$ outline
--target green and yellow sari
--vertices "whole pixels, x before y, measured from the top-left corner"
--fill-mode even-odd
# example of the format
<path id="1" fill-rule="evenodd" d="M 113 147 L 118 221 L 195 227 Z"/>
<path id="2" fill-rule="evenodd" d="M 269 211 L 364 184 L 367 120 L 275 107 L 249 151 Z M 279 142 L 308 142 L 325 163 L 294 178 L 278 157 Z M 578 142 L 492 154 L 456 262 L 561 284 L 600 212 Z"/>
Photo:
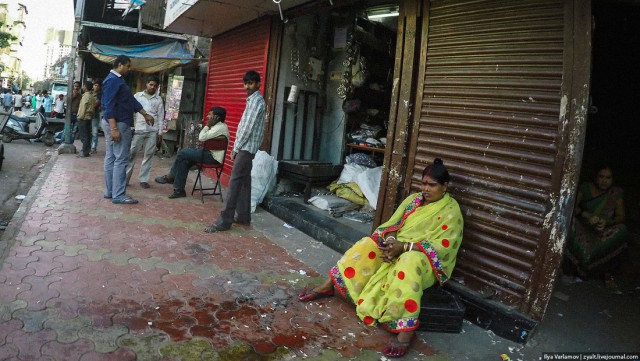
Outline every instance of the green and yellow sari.
<path id="1" fill-rule="evenodd" d="M 391 332 L 402 332 L 415 330 L 418 326 L 418 319 L 423 290 L 437 283 L 443 284 L 448 280 L 455 265 L 457 252 L 462 239 L 463 221 L 458 202 L 447 193 L 439 201 L 426 205 L 421 194 L 411 194 L 398 208 L 389 220 L 376 229 L 372 235 L 361 239 L 349 249 L 329 272 L 334 285 L 341 295 L 355 304 L 357 314 L 366 325 L 381 324 Z M 397 241 L 414 243 L 414 251 L 404 253 L 391 263 L 383 263 L 379 246 L 386 234 L 397 230 Z"/>
<path id="2" fill-rule="evenodd" d="M 626 239 L 627 229 L 624 224 L 617 224 L 606 227 L 603 231 L 599 231 L 585 219 L 580 217 L 575 217 L 573 221 L 567 244 L 567 257 L 574 265 L 582 276 L 595 275 L 609 270 L 613 265 L 608 264 L 627 247 Z M 588 182 L 580 186 L 579 190 L 582 200 L 579 206 L 582 211 L 586 211 L 603 219 L 610 220 L 614 219 L 617 201 L 623 198 L 623 190 L 617 187 L 612 187 L 601 195 L 596 196 L 592 195 L 592 188 Z"/>

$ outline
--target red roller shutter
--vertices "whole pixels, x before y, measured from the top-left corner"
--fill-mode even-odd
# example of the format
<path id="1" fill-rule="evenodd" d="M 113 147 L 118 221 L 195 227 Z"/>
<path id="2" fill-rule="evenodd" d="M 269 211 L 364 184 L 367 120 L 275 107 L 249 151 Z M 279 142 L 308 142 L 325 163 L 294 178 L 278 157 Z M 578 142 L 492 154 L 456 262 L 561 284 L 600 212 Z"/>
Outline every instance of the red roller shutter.
<path id="1" fill-rule="evenodd" d="M 242 78 L 247 71 L 254 70 L 260 73 L 262 79 L 260 92 L 264 95 L 265 76 L 267 65 L 268 50 L 270 37 L 270 19 L 265 19 L 255 23 L 244 25 L 236 29 L 212 39 L 208 71 L 206 94 L 203 113 L 206 114 L 209 108 L 215 105 L 224 107 L 227 111 L 226 123 L 231 134 L 225 167 L 223 173 L 228 177 L 223 177 L 223 184 L 227 183 L 233 163 L 231 150 L 235 141 L 237 128 L 246 104 L 247 95 L 243 87 Z"/>

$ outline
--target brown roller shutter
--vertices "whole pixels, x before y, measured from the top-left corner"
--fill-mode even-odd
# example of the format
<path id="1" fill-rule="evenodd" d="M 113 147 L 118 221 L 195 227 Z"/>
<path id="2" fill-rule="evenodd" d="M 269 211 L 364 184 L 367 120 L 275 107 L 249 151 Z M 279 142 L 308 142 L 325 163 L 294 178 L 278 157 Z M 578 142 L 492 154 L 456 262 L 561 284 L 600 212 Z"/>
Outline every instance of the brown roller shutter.
<path id="1" fill-rule="evenodd" d="M 246 104 L 247 95 L 244 89 L 242 80 L 245 73 L 250 70 L 256 70 L 262 77 L 260 92 L 264 95 L 265 79 L 270 36 L 271 20 L 267 18 L 251 24 L 247 24 L 212 39 L 205 101 L 203 114 L 207 114 L 208 110 L 213 105 L 225 107 L 227 111 L 226 124 L 228 125 L 231 137 L 228 149 L 232 150 L 238 125 Z M 228 151 L 224 171 L 225 175 L 230 175 L 233 162 L 231 158 L 232 152 Z"/>
<path id="2" fill-rule="evenodd" d="M 536 305 L 539 264 L 548 248 L 551 229 L 549 218 L 553 215 L 563 175 L 563 155 L 567 142 L 563 134 L 566 104 L 561 101 L 564 90 L 563 75 L 567 70 L 565 25 L 573 21 L 566 14 L 572 11 L 563 0 L 479 1 L 429 1 L 425 15 L 426 57 L 423 61 L 424 85 L 416 110 L 420 115 L 412 135 L 405 188 L 419 189 L 421 170 L 437 156 L 443 159 L 452 176 L 451 191 L 462 206 L 465 218 L 464 238 L 454 277 L 469 288 L 494 295 L 493 299 L 539 319 L 544 312 L 548 294 Z"/>

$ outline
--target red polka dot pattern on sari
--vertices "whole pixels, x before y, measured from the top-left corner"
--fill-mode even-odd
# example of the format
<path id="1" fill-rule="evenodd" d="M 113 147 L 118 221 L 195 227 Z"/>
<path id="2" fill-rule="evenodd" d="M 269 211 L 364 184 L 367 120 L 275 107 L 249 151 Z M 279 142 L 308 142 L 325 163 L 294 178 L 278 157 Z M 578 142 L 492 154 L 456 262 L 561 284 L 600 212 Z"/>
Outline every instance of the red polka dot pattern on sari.
<path id="1" fill-rule="evenodd" d="M 364 316 L 363 322 L 367 325 L 371 325 L 374 321 L 374 319 L 370 316 L 366 316 L 365 318 Z"/>
<path id="2" fill-rule="evenodd" d="M 449 248 L 450 244 L 450 241 L 447 239 L 443 239 L 442 242 L 443 247 L 448 248 Z"/>
<path id="3" fill-rule="evenodd" d="M 401 280 L 404 280 L 405 276 L 405 273 L 402 271 L 400 271 L 397 276 L 399 276 L 397 277 Z"/>
<path id="4" fill-rule="evenodd" d="M 359 305 L 365 300 L 363 299 L 359 299 L 357 302 L 358 306 Z"/>
<path id="5" fill-rule="evenodd" d="M 353 278 L 354 277 L 356 272 L 354 268 L 353 267 L 349 267 L 344 270 L 344 275 L 349 279 Z"/>
<path id="6" fill-rule="evenodd" d="M 375 259 L 376 257 L 376 253 L 372 251 L 371 251 L 368 256 L 370 260 L 371 259 Z"/>
<path id="7" fill-rule="evenodd" d="M 418 305 L 415 300 L 410 299 L 406 301 L 405 302 L 405 308 L 408 312 L 413 313 L 415 313 L 418 309 Z"/>
<path id="8" fill-rule="evenodd" d="M 442 230 L 447 230 L 448 229 L 448 225 L 444 224 L 443 226 L 442 224 Z"/>

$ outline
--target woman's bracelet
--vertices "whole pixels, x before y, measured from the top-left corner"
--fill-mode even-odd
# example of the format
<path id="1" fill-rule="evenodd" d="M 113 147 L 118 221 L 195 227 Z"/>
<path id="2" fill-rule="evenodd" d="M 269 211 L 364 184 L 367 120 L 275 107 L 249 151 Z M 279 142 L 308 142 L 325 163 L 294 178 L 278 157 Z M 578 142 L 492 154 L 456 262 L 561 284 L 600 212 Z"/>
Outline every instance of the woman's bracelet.
<path id="1" fill-rule="evenodd" d="M 409 249 L 409 251 L 413 251 L 412 250 L 414 243 L 411 243 Z"/>

